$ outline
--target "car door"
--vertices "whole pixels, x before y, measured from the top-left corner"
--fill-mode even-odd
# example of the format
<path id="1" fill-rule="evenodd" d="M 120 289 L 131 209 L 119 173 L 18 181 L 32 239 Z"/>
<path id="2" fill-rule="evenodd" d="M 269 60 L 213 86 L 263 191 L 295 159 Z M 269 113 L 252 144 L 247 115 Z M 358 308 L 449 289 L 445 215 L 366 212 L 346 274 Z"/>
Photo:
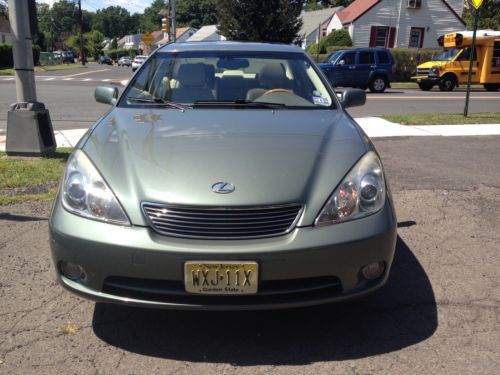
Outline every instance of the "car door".
<path id="1" fill-rule="evenodd" d="M 375 61 L 374 50 L 363 50 L 358 52 L 357 57 L 357 65 L 355 79 L 355 85 L 362 87 L 365 87 L 369 85 L 371 77 L 371 72 L 376 70 L 377 68 Z"/>
<path id="2" fill-rule="evenodd" d="M 338 59 L 336 64 L 332 68 L 330 74 L 330 80 L 334 86 L 352 86 L 355 79 L 356 69 L 355 58 L 356 52 L 346 52 Z"/>

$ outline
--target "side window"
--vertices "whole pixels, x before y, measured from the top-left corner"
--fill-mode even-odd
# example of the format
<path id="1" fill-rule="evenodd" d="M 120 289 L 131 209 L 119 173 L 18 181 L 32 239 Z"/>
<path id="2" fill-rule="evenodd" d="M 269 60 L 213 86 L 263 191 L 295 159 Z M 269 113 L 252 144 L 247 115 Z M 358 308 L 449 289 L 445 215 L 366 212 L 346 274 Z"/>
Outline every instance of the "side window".
<path id="1" fill-rule="evenodd" d="M 340 60 L 344 60 L 346 66 L 347 65 L 354 65 L 355 63 L 355 53 L 347 53 L 343 55 Z"/>
<path id="2" fill-rule="evenodd" d="M 390 59 L 387 52 L 383 51 L 377 51 L 377 53 L 378 59 L 380 64 L 388 64 L 390 63 Z"/>
<path id="3" fill-rule="evenodd" d="M 494 48 L 492 62 L 492 67 L 496 67 L 500 68 L 500 41 L 496 41 L 494 44 Z"/>
<path id="4" fill-rule="evenodd" d="M 460 55 L 457 60 L 460 61 L 470 61 L 470 52 L 471 52 L 470 48 L 465 48 Z M 474 53 L 474 57 L 473 61 L 477 61 L 477 56 L 476 54 L 477 50 L 475 49 Z"/>
<path id="5" fill-rule="evenodd" d="M 373 52 L 368 52 L 368 51 L 366 52 L 360 52 L 359 55 L 359 64 L 373 64 L 375 63 L 374 56 Z"/>

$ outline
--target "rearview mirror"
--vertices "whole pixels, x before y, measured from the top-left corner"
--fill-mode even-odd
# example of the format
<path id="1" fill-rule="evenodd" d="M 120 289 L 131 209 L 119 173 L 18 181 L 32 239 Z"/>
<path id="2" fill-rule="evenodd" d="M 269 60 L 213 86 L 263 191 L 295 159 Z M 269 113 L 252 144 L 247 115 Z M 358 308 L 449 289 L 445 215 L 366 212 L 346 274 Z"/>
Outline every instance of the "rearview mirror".
<path id="1" fill-rule="evenodd" d="M 343 91 L 341 98 L 341 102 L 344 108 L 345 108 L 364 105 L 366 102 L 366 94 L 365 90 L 348 88 Z"/>
<path id="2" fill-rule="evenodd" d="M 100 86 L 95 89 L 95 94 L 94 92 L 95 99 L 97 102 L 106 104 L 115 105 L 117 101 L 118 95 L 118 88 L 109 86 Z"/>

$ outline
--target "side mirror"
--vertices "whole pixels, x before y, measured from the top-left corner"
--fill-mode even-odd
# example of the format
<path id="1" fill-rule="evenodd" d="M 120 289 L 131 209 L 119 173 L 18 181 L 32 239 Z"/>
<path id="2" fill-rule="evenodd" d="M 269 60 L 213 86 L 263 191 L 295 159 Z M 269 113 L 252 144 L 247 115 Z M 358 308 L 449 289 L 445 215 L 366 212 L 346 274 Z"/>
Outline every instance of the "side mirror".
<path id="1" fill-rule="evenodd" d="M 115 105 L 117 101 L 118 95 L 118 88 L 114 87 L 106 86 L 100 86 L 95 89 L 95 94 L 94 92 L 95 99 L 97 102 L 106 104 Z"/>
<path id="2" fill-rule="evenodd" d="M 343 60 L 338 61 L 337 65 L 342 65 L 340 66 L 345 65 L 345 60 L 341 59 Z"/>
<path id="3" fill-rule="evenodd" d="M 344 108 L 345 108 L 364 105 L 366 102 L 366 94 L 365 90 L 348 88 L 343 91 L 341 98 L 341 102 Z"/>

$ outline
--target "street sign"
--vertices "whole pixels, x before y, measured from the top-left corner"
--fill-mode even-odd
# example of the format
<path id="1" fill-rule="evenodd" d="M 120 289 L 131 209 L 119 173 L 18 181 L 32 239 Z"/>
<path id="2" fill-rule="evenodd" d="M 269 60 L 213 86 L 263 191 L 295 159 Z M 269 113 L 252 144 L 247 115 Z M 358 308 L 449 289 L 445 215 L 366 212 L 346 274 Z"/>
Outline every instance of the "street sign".
<path id="1" fill-rule="evenodd" d="M 472 5 L 473 5 L 476 10 L 479 9 L 484 1 L 485 0 L 471 0 Z"/>
<path id="2" fill-rule="evenodd" d="M 147 46 L 151 45 L 154 40 L 154 36 L 150 33 L 145 33 L 143 36 L 142 40 Z"/>

